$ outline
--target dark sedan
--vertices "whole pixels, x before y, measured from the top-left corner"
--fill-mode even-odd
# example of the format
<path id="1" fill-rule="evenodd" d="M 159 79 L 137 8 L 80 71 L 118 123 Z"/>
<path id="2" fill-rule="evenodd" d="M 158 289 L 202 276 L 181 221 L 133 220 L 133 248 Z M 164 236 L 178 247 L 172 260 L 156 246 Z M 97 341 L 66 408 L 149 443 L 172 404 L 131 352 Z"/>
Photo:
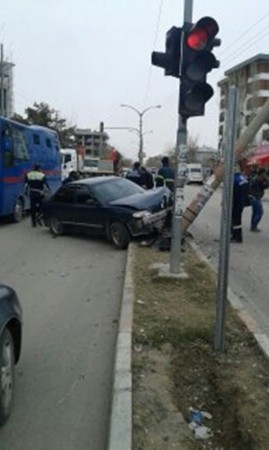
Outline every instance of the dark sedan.
<path id="1" fill-rule="evenodd" d="M 121 177 L 109 176 L 84 179 L 63 185 L 43 206 L 43 211 L 45 223 L 55 235 L 59 235 L 71 228 L 78 231 L 85 230 L 95 234 L 104 234 L 118 249 L 125 249 L 132 238 L 150 235 L 161 230 L 164 224 L 167 215 L 171 208 L 170 191 L 165 187 L 149 190 L 145 190 L 132 182 Z"/>
<path id="2" fill-rule="evenodd" d="M 16 293 L 12 288 L 0 284 L 0 425 L 3 425 L 9 417 L 12 407 L 14 394 L 14 379 L 15 365 L 19 360 L 21 348 L 22 324 L 22 310 Z"/>

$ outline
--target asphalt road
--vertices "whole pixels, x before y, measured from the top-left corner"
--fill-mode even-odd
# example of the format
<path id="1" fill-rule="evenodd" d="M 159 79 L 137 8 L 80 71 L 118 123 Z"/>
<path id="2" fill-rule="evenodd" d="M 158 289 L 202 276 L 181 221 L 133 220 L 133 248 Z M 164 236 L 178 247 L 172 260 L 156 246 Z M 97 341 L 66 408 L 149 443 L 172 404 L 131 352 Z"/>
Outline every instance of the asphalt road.
<path id="1" fill-rule="evenodd" d="M 239 297 L 245 308 L 258 324 L 261 332 L 266 333 L 269 337 L 269 281 L 268 272 L 269 250 L 269 197 L 267 192 L 264 201 L 264 205 L 265 213 L 259 226 L 262 230 L 261 234 L 248 231 L 250 227 L 251 207 L 245 208 L 243 216 L 243 234 L 244 240 L 243 244 L 230 243 L 230 250 L 229 279 L 229 284 L 233 292 Z M 215 268 L 218 268 L 219 260 L 221 207 L 222 190 L 220 187 L 213 195 L 190 228 L 189 230 L 204 253 L 211 261 Z M 188 185 L 185 190 L 185 201 L 186 207 L 189 201 L 201 187 L 193 185 Z"/>
<path id="2" fill-rule="evenodd" d="M 17 367 L 16 376 L 16 392 L 14 408 L 8 423 L 0 430 L 0 450 L 102 450 L 106 447 L 112 384 L 112 372 L 126 257 L 126 252 L 118 251 L 105 241 L 85 237 L 65 236 L 54 239 L 46 229 L 31 229 L 28 217 L 19 224 L 0 225 L 0 251 L 1 282 L 11 285 L 17 290 L 22 304 L 24 315 L 23 344 L 21 359 Z"/>

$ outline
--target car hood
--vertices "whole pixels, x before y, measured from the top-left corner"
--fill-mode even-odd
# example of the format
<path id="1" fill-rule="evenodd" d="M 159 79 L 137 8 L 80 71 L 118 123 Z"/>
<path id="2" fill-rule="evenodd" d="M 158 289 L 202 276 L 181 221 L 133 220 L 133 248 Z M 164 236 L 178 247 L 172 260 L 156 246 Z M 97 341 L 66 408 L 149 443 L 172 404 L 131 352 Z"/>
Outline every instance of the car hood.
<path id="1" fill-rule="evenodd" d="M 164 187 L 160 187 L 152 190 L 145 190 L 145 192 L 136 194 L 109 202 L 109 205 L 113 206 L 117 206 L 128 207 L 138 210 L 146 210 L 155 211 L 161 209 L 161 204 L 164 198 L 169 199 L 171 195 L 171 193 L 168 188 Z"/>

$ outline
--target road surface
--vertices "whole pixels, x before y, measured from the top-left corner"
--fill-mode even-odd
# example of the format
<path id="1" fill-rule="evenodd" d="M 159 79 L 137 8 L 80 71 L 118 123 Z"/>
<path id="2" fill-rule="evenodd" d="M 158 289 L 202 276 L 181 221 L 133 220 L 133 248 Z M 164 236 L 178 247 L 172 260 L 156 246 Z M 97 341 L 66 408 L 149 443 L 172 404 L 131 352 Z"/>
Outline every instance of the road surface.
<path id="1" fill-rule="evenodd" d="M 266 333 L 269 337 L 269 281 L 268 272 L 269 250 L 269 207 L 268 194 L 266 194 L 264 202 L 264 208 L 265 212 L 260 225 L 262 232 L 258 233 L 249 232 L 250 228 L 251 207 L 245 208 L 243 215 L 243 236 L 244 240 L 243 244 L 230 243 L 230 257 L 229 284 L 233 292 L 239 297 L 247 311 L 249 312 L 259 325 L 261 332 Z M 222 188 L 219 188 L 213 195 L 207 204 L 189 229 L 192 234 L 204 253 L 211 261 L 215 268 L 218 268 L 219 257 L 221 205 Z M 187 207 L 188 202 L 193 198 L 200 187 L 195 185 L 188 185 L 185 189 L 185 202 Z"/>
<path id="2" fill-rule="evenodd" d="M 126 257 L 126 252 L 116 250 L 104 240 L 95 240 L 88 237 L 66 236 L 53 238 L 46 229 L 30 228 L 30 218 L 25 218 L 21 224 L 0 224 L 0 250 L 1 282 L 13 286 L 17 291 L 23 307 L 24 319 L 22 355 L 16 371 L 16 394 L 13 412 L 7 424 L 1 429 L 0 440 L 0 450 L 102 450 L 106 447 L 112 384 L 112 372 Z"/>

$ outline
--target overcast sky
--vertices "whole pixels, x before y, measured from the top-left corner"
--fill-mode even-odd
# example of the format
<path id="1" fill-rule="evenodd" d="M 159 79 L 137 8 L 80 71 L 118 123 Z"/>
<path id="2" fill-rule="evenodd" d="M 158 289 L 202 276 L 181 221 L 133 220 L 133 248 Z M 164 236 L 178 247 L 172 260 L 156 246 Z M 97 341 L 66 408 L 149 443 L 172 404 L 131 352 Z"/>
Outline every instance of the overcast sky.
<path id="1" fill-rule="evenodd" d="M 138 127 L 139 115 L 128 108 L 121 108 L 120 104 L 128 104 L 141 111 L 150 106 L 162 105 L 161 109 L 153 109 L 144 114 L 143 127 L 145 133 L 145 151 L 147 156 L 162 153 L 174 144 L 176 136 L 177 120 L 178 82 L 175 78 L 165 77 L 162 69 L 150 66 L 151 50 L 164 51 L 166 31 L 172 26 L 183 26 L 184 0 L 6 0 L 1 0 L 0 37 L 6 58 L 15 63 L 14 82 L 15 112 L 23 114 L 26 107 L 43 101 L 60 112 L 61 116 L 81 128 L 98 129 L 101 120 L 108 127 Z M 258 53 L 269 53 L 269 4 L 267 0 L 227 0 L 223 1 L 209 0 L 193 0 L 193 23 L 207 15 L 216 19 L 220 28 L 221 47 L 215 49 L 215 54 L 221 62 L 220 68 L 213 71 L 207 79 L 215 90 L 215 95 L 207 104 L 205 117 L 188 120 L 188 129 L 191 136 L 198 139 L 199 145 L 217 146 L 219 94 L 217 84 L 227 69 Z M 124 130 L 108 130 L 111 144 L 126 156 L 134 159 L 138 151 L 138 135 Z"/>

